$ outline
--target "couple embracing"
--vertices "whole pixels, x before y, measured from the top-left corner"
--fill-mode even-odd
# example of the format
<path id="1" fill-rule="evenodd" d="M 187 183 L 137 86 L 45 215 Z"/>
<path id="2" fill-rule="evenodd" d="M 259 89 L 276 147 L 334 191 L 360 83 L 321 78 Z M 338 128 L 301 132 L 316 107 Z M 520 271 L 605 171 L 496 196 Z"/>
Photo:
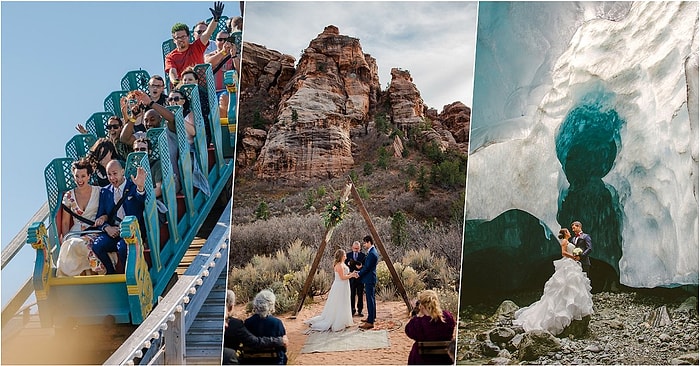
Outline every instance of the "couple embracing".
<path id="1" fill-rule="evenodd" d="M 571 226 L 574 236 L 565 228 L 561 228 L 559 235 L 562 258 L 554 261 L 555 272 L 545 284 L 542 297 L 537 301 L 529 306 L 517 310 L 514 315 L 513 324 L 522 326 L 525 331 L 538 330 L 545 330 L 555 335 L 562 333 L 574 320 L 580 320 L 593 314 L 593 306 L 590 281 L 588 275 L 590 268 L 590 260 L 589 255 L 592 250 L 592 241 L 590 235 L 582 232 L 582 224 L 578 221 L 574 221 Z"/>
<path id="2" fill-rule="evenodd" d="M 328 330 L 339 331 L 354 325 L 352 318 L 351 293 L 350 279 L 357 279 L 363 284 L 366 296 L 368 317 L 359 328 L 366 329 L 373 329 L 376 316 L 375 286 L 377 281 L 376 268 L 379 259 L 377 251 L 373 244 L 372 236 L 367 235 L 363 240 L 363 246 L 367 251 L 366 255 L 358 256 L 363 259 L 348 259 L 346 254 L 341 248 L 334 253 L 334 280 L 327 301 L 321 314 L 306 321 L 312 329 L 322 331 Z M 358 305 L 361 314 L 361 291 Z M 359 270 L 350 271 L 349 264 Z M 354 242 L 353 250 L 357 244 L 359 248 L 359 242 Z M 355 251 L 351 253 L 359 253 Z"/>

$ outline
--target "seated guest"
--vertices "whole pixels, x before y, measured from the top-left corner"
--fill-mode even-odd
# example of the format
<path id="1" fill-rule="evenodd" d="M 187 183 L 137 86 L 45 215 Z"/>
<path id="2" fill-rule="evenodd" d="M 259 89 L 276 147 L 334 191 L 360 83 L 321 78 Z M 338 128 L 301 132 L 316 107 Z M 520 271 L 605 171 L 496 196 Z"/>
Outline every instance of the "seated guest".
<path id="1" fill-rule="evenodd" d="M 89 179 L 93 171 L 93 165 L 84 157 L 72 164 L 72 172 L 76 187 L 64 193 L 61 205 L 62 213 L 61 222 L 56 224 L 61 226 L 61 235 L 59 239 L 61 243 L 60 251 L 57 263 L 57 276 L 75 276 L 89 270 L 99 274 L 105 274 L 106 269 L 92 251 L 92 244 L 98 234 L 87 234 L 83 232 L 93 227 L 96 218 L 99 202 L 100 187 L 89 185 Z"/>
<path id="2" fill-rule="evenodd" d="M 145 105 L 148 110 L 144 113 L 144 123 L 147 130 L 153 128 L 162 126 L 163 118 L 166 122 L 165 126 L 168 144 L 168 153 L 173 170 L 173 176 L 177 193 L 180 189 L 180 185 L 178 159 L 179 154 L 174 114 L 161 103 L 151 100 L 149 96 L 144 93 L 137 91 L 135 95 L 141 104 Z M 135 132 L 130 137 L 128 132 L 124 132 L 123 138 L 133 142 L 132 138 L 135 138 Z M 194 131 L 194 122 L 192 121 L 191 129 Z M 178 90 L 177 93 L 182 94 Z"/>
<path id="3" fill-rule="evenodd" d="M 178 105 L 182 107 L 183 111 L 185 129 L 188 142 L 190 146 L 190 153 L 192 161 L 192 172 L 193 186 L 201 190 L 205 195 L 209 196 L 211 191 L 208 180 L 204 175 L 203 172 L 206 167 L 202 167 L 194 156 L 195 150 L 194 140 L 196 132 L 194 118 L 194 113 L 191 112 L 191 107 L 190 102 L 183 91 L 176 89 L 170 91 L 170 94 L 168 100 L 170 106 Z M 174 116 L 172 113 L 164 116 L 169 123 L 174 124 Z M 174 141 L 177 141 L 177 136 L 174 131 L 169 136 L 173 136 Z"/>
<path id="4" fill-rule="evenodd" d="M 252 334 L 244 325 L 243 321 L 234 317 L 233 310 L 235 302 L 235 294 L 230 288 L 227 292 L 226 302 L 227 310 L 227 318 L 225 322 L 224 347 L 222 364 L 226 365 L 231 364 L 239 364 L 237 353 L 243 346 L 252 348 L 285 347 L 288 343 L 288 339 L 286 335 L 279 337 L 258 337 Z"/>
<path id="5" fill-rule="evenodd" d="M 181 85 L 193 84 L 197 85 L 197 89 L 200 103 L 200 110 L 203 118 L 206 135 L 207 144 L 211 143 L 211 130 L 209 122 L 209 118 L 210 110 L 208 92 L 203 86 L 199 85 L 199 78 L 197 74 L 192 67 L 189 67 L 182 72 L 182 81 Z"/>
<path id="6" fill-rule="evenodd" d="M 194 26 L 193 31 L 193 37 L 195 41 L 199 39 L 206 31 L 208 27 L 208 24 L 204 21 L 200 21 Z M 211 52 L 216 49 L 216 47 L 212 42 L 208 42 L 207 48 L 204 52 L 204 54 Z M 202 43 L 205 43 L 205 40 L 201 40 Z"/>
<path id="7" fill-rule="evenodd" d="M 165 105 L 167 97 L 168 96 L 164 93 L 165 89 L 165 82 L 163 78 L 159 75 L 154 75 L 149 78 L 148 84 L 148 95 L 152 101 L 161 105 Z"/>
<path id="8" fill-rule="evenodd" d="M 162 194 L 162 170 L 161 161 L 158 159 L 152 159 L 150 155 L 151 151 L 151 143 L 149 139 L 145 137 L 140 137 L 134 141 L 133 146 L 133 152 L 145 152 L 149 157 L 149 162 L 154 190 L 155 196 L 156 198 L 160 198 Z"/>
<path id="9" fill-rule="evenodd" d="M 107 174 L 106 168 L 108 163 L 113 160 L 125 161 L 124 157 L 118 153 L 114 144 L 110 139 L 105 137 L 106 138 L 99 138 L 92 147 L 91 147 L 87 157 L 93 166 L 94 168 L 94 177 L 99 187 L 104 187 L 110 184 Z"/>
<path id="10" fill-rule="evenodd" d="M 285 335 L 286 331 L 281 320 L 273 316 L 276 298 L 273 292 L 269 290 L 261 290 L 255 297 L 253 301 L 253 312 L 255 313 L 244 322 L 246 328 L 254 335 L 259 336 L 281 337 Z M 277 357 L 273 358 L 260 358 L 255 360 L 265 364 L 287 364 L 286 347 L 277 347 Z"/>
<path id="11" fill-rule="evenodd" d="M 419 293 L 418 300 L 417 309 L 414 309 L 414 315 L 405 328 L 405 332 L 408 337 L 416 341 L 413 345 L 408 358 L 408 364 L 437 364 L 441 365 L 450 364 L 454 364 L 449 355 L 419 355 L 418 342 L 433 341 L 450 341 L 453 337 L 456 322 L 450 312 L 441 309 L 438 297 L 436 292 L 432 290 L 427 290 Z"/>
<path id="12" fill-rule="evenodd" d="M 115 116 L 110 116 L 105 127 L 106 129 L 106 136 L 115 146 L 117 152 L 120 156 L 125 157 L 131 152 L 131 146 L 120 141 L 120 137 L 123 127 L 123 122 L 119 117 Z M 82 134 L 87 134 L 90 132 L 81 124 L 76 125 L 76 130 Z"/>
<path id="13" fill-rule="evenodd" d="M 101 189 L 97 217 L 94 224 L 104 232 L 98 236 L 93 245 L 93 250 L 96 255 L 105 266 L 107 275 L 118 273 L 109 257 L 108 252 L 117 252 L 120 269 L 120 273 L 124 273 L 127 251 L 127 244 L 120 236 L 120 224 L 124 217 L 131 215 L 136 216 L 140 227 L 142 240 L 146 240 L 144 219 L 143 214 L 145 207 L 145 187 L 146 173 L 143 168 L 138 167 L 136 176 L 126 180 L 124 173 L 124 169 L 119 161 L 113 160 L 107 164 L 107 173 L 110 184 Z"/>
<path id="14" fill-rule="evenodd" d="M 212 70 L 215 82 L 216 95 L 219 101 L 220 115 L 222 117 L 226 115 L 228 108 L 229 96 L 224 83 L 224 72 L 231 70 L 238 70 L 238 66 L 240 59 L 236 56 L 237 52 L 237 47 L 229 37 L 230 33 L 224 30 L 217 34 L 216 43 L 217 49 L 213 52 L 206 54 L 204 57 L 205 62 L 212 64 Z"/>
<path id="15" fill-rule="evenodd" d="M 161 126 L 163 118 L 156 108 L 151 108 L 139 114 L 134 123 L 128 123 L 122 130 L 120 138 L 121 142 L 133 147 L 134 140 L 140 137 L 145 137 L 145 132 L 152 128 L 156 128 Z M 145 98 L 150 98 L 145 93 L 138 91 L 140 93 L 139 100 Z M 152 106 L 157 105 L 154 103 L 152 104 L 148 103 Z"/>
<path id="16" fill-rule="evenodd" d="M 188 26 L 182 23 L 176 23 L 171 30 L 173 40 L 175 44 L 176 48 L 166 55 L 165 60 L 165 72 L 169 77 L 171 82 L 175 87 L 180 81 L 180 75 L 183 70 L 189 66 L 195 66 L 204 62 L 203 57 L 212 35 L 217 28 L 217 24 L 223 12 L 224 8 L 223 2 L 215 2 L 214 7 L 210 9 L 213 17 L 211 22 L 207 26 L 205 31 L 197 37 L 195 37 L 194 42 L 190 43 L 189 39 L 190 33 Z"/>

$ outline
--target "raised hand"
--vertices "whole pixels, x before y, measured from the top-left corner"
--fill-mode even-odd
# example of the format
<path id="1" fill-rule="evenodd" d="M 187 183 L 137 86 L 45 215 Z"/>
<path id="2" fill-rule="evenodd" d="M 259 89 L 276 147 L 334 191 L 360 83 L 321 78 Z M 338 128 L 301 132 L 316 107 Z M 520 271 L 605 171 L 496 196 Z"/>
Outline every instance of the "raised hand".
<path id="1" fill-rule="evenodd" d="M 209 8 L 213 16 L 213 20 L 214 22 L 218 22 L 222 14 L 223 14 L 224 6 L 223 2 L 217 1 L 215 2 L 214 3 L 214 8 Z"/>
<path id="2" fill-rule="evenodd" d="M 87 134 L 88 132 L 85 127 L 81 124 L 77 124 L 77 126 L 75 128 L 79 133 L 83 134 Z"/>
<path id="3" fill-rule="evenodd" d="M 137 187 L 137 191 L 143 192 L 145 188 L 146 172 L 144 168 L 142 167 L 138 167 L 137 170 L 137 174 L 135 178 L 132 174 L 131 179 Z"/>

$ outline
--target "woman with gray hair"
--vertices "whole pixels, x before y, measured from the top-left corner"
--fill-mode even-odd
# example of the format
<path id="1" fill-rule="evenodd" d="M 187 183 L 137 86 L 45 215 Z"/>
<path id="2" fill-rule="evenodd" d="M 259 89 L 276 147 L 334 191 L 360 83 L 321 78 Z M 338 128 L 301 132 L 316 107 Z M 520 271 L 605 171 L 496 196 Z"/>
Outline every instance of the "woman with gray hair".
<path id="1" fill-rule="evenodd" d="M 285 347 L 288 342 L 287 336 L 277 337 L 258 337 L 252 334 L 244 325 L 243 321 L 234 317 L 233 310 L 235 302 L 235 293 L 229 289 L 226 298 L 226 317 L 224 337 L 224 346 L 222 364 L 226 365 L 231 364 L 239 364 L 238 355 L 237 351 L 247 347 L 253 349 L 265 349 L 275 347 Z"/>
<path id="2" fill-rule="evenodd" d="M 253 312 L 255 313 L 244 322 L 246 328 L 253 334 L 259 337 L 267 336 L 268 337 L 282 337 L 286 335 L 286 331 L 281 320 L 271 315 L 275 310 L 275 304 L 276 298 L 273 292 L 269 290 L 262 290 L 257 294 L 253 300 Z M 287 364 L 286 347 L 276 347 L 277 358 L 260 358 L 255 360 L 263 364 Z"/>

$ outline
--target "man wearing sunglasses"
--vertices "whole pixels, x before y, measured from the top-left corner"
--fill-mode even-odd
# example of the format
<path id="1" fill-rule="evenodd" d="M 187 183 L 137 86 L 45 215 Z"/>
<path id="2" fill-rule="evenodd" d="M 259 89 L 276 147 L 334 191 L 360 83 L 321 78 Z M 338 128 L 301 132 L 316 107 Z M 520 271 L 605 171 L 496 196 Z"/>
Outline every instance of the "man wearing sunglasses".
<path id="1" fill-rule="evenodd" d="M 120 156 L 125 157 L 131 152 L 131 145 L 127 143 L 123 143 L 120 138 L 123 128 L 123 122 L 119 117 L 115 116 L 110 116 L 105 127 L 106 136 L 114 145 L 117 152 Z M 86 134 L 91 133 L 81 124 L 77 124 L 75 128 L 78 132 L 82 134 Z"/>
<path id="2" fill-rule="evenodd" d="M 206 32 L 206 28 L 208 27 L 207 23 L 204 21 L 199 21 L 194 27 L 193 32 L 193 36 L 194 40 L 200 39 L 202 35 Z M 209 42 L 204 54 L 205 55 L 216 50 L 216 46 L 213 42 Z M 202 43 L 205 43 L 205 40 L 202 40 Z"/>
<path id="3" fill-rule="evenodd" d="M 212 70 L 214 73 L 215 85 L 218 98 L 226 89 L 223 80 L 224 73 L 229 70 L 238 70 L 239 57 L 236 57 L 237 51 L 236 46 L 233 42 L 233 40 L 229 38 L 230 34 L 226 31 L 222 31 L 217 34 L 215 45 L 216 44 L 217 49 L 213 52 L 209 53 L 204 56 L 204 62 L 212 65 Z"/>
<path id="4" fill-rule="evenodd" d="M 190 45 L 189 38 L 189 28 L 184 23 L 176 23 L 172 28 L 172 37 L 177 49 L 170 52 L 165 59 L 165 70 L 174 86 L 178 83 L 180 78 L 180 73 L 189 66 L 194 66 L 198 64 L 204 63 L 204 53 L 209 43 L 209 40 L 216 28 L 219 20 L 223 12 L 224 6 L 222 2 L 214 2 L 214 8 L 209 8 L 213 16 L 212 20 L 208 25 L 204 33 L 195 38 L 194 42 Z"/>

